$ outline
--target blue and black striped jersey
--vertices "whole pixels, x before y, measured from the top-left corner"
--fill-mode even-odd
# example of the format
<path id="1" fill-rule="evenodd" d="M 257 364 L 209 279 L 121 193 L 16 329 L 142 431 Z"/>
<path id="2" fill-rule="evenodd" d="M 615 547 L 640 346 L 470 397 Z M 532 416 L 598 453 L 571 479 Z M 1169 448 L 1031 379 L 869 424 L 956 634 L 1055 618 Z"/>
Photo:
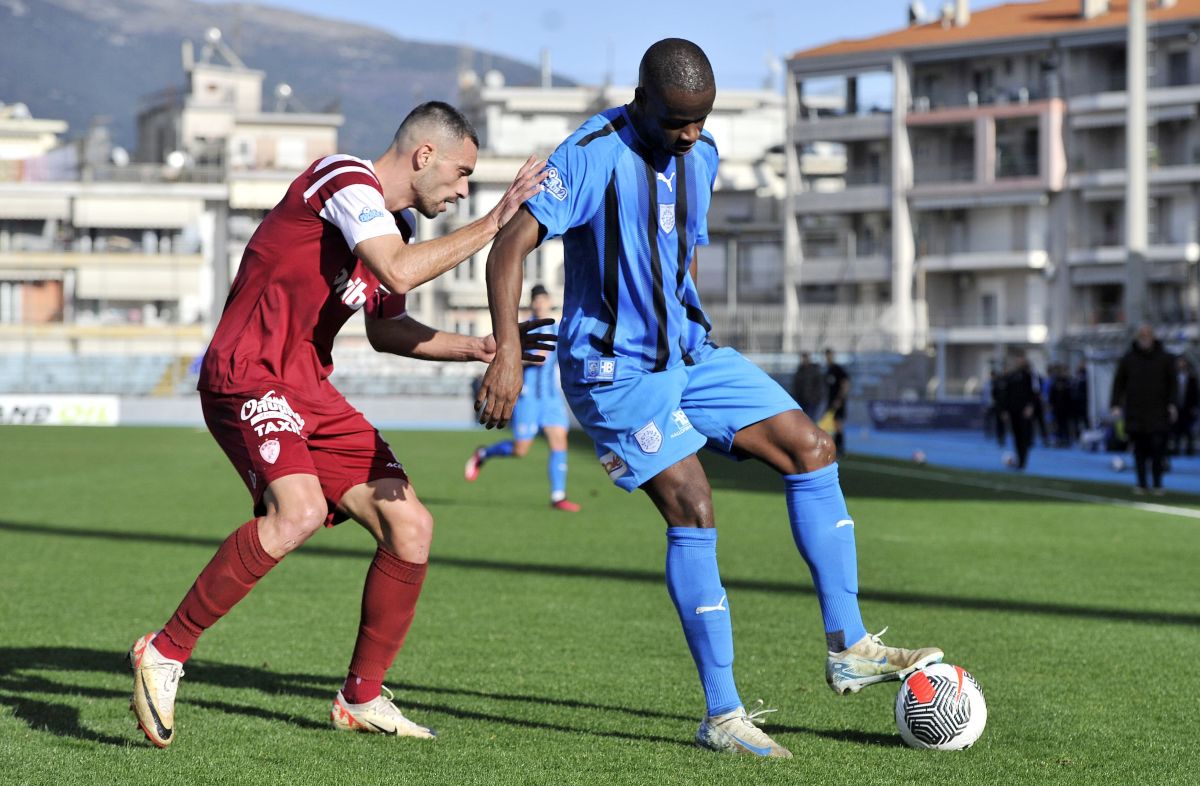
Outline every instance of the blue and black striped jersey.
<path id="1" fill-rule="evenodd" d="M 708 244 L 706 217 L 719 161 L 715 144 L 707 131 L 687 155 L 653 152 L 639 140 L 624 106 L 594 115 L 560 145 L 549 159 L 550 172 L 541 192 L 525 204 L 550 237 L 563 236 L 566 280 L 559 334 L 560 358 L 564 384 L 583 384 L 663 370 L 687 361 L 689 353 L 705 341 L 711 326 L 701 307 L 695 285 L 687 272 L 696 244 Z"/>

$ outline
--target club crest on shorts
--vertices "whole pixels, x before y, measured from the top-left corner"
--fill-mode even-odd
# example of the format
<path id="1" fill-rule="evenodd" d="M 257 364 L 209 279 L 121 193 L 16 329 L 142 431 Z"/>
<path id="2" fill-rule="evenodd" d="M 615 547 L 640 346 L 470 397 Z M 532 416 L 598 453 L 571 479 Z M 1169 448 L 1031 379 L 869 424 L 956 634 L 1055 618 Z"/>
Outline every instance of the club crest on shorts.
<path id="1" fill-rule="evenodd" d="M 647 454 L 654 454 L 658 452 L 661 447 L 663 441 L 663 437 L 661 432 L 653 421 L 651 421 L 633 434 L 634 437 L 642 451 Z"/>
<path id="2" fill-rule="evenodd" d="M 659 219 L 660 227 L 663 233 L 670 234 L 675 227 L 675 204 L 659 204 Z"/>
<path id="3" fill-rule="evenodd" d="M 269 439 L 260 444 L 259 449 L 260 454 L 264 460 L 270 464 L 274 464 L 280 455 L 280 442 L 276 439 Z"/>
<path id="4" fill-rule="evenodd" d="M 612 451 L 598 457 L 605 471 L 614 482 L 623 476 L 628 473 L 628 467 L 623 460 Z"/>

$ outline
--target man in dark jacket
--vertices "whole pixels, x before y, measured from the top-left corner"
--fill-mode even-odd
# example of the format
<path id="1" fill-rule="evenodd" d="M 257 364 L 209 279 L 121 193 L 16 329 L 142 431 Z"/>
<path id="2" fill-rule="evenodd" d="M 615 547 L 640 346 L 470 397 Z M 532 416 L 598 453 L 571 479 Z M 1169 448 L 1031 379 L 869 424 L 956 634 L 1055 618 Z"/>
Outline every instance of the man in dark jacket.
<path id="1" fill-rule="evenodd" d="M 1126 432 L 1133 443 L 1137 478 L 1136 494 L 1145 494 L 1147 490 L 1147 466 L 1150 471 L 1154 495 L 1163 495 L 1162 480 L 1168 434 L 1172 424 L 1177 419 L 1175 361 L 1156 338 L 1150 325 L 1144 324 L 1139 327 L 1131 347 L 1120 360 L 1114 377 L 1110 400 L 1114 419 L 1124 416 Z"/>
<path id="2" fill-rule="evenodd" d="M 1012 466 L 1021 470 L 1025 468 L 1033 436 L 1033 420 L 1035 412 L 1035 397 L 1041 396 L 1039 392 L 1035 392 L 1035 381 L 1028 361 L 1023 350 L 1014 349 L 1009 358 L 1009 370 L 1005 378 L 1004 397 L 1004 416 L 1013 435 L 1013 440 L 1016 457 Z"/>
<path id="3" fill-rule="evenodd" d="M 1171 430 L 1171 454 L 1176 455 L 1194 455 L 1194 445 L 1193 428 L 1200 410 L 1200 382 L 1188 359 L 1181 355 L 1176 358 L 1176 395 L 1174 401 L 1177 411 L 1177 418 Z"/>
<path id="4" fill-rule="evenodd" d="M 820 410 L 824 399 L 825 376 L 821 367 L 812 360 L 810 352 L 801 352 L 800 363 L 794 374 L 792 390 L 793 396 L 806 414 L 815 421 L 819 419 L 821 414 Z"/>

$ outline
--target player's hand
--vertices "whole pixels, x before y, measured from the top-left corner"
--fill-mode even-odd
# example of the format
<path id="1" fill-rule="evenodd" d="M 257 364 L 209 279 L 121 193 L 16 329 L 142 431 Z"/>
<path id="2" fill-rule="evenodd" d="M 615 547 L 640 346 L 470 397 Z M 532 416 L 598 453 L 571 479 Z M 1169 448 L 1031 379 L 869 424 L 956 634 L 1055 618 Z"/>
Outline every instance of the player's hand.
<path id="1" fill-rule="evenodd" d="M 493 359 L 485 373 L 475 400 L 475 410 L 479 415 L 479 422 L 489 428 L 504 428 L 511 418 L 514 405 L 520 393 L 523 382 L 522 355 L 521 348 L 511 345 L 498 348 Z"/>
<path id="2" fill-rule="evenodd" d="M 546 179 L 548 172 L 545 166 L 546 161 L 540 161 L 532 154 L 523 165 L 505 193 L 490 213 L 496 224 L 497 231 L 503 228 L 513 216 L 522 204 L 540 191 L 542 182 Z"/>
<path id="3" fill-rule="evenodd" d="M 519 324 L 522 347 L 522 361 L 531 364 L 543 364 L 549 352 L 552 352 L 555 348 L 558 337 L 556 333 L 532 332 L 538 329 L 555 323 L 553 318 L 542 318 L 528 320 Z"/>

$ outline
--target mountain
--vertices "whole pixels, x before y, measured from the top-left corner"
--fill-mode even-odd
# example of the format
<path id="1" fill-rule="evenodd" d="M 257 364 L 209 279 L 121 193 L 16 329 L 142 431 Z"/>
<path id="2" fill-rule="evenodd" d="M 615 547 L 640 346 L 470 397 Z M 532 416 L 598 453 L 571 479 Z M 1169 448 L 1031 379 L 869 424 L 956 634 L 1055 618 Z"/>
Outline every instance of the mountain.
<path id="1" fill-rule="evenodd" d="M 378 155 L 407 111 L 422 101 L 436 98 L 453 102 L 457 95 L 457 71 L 463 54 L 457 46 L 404 40 L 374 28 L 314 17 L 264 5 L 241 3 L 207 3 L 179 0 L 0 0 L 0 102 L 27 104 L 36 118 L 68 120 L 70 137 L 82 134 L 96 117 L 106 118 L 116 143 L 133 148 L 136 136 L 136 116 L 145 96 L 184 82 L 179 50 L 185 37 L 194 41 L 199 51 L 207 28 L 216 26 L 248 67 L 265 71 L 264 100 L 272 109 L 271 91 L 278 82 L 290 84 L 295 98 L 311 112 L 335 107 L 347 117 L 339 137 L 342 151 L 367 156 Z M 470 66 L 476 70 L 499 69 L 509 85 L 533 85 L 540 80 L 540 69 L 529 64 L 485 52 L 473 52 Z M 571 84 L 557 77 L 554 84 Z"/>

